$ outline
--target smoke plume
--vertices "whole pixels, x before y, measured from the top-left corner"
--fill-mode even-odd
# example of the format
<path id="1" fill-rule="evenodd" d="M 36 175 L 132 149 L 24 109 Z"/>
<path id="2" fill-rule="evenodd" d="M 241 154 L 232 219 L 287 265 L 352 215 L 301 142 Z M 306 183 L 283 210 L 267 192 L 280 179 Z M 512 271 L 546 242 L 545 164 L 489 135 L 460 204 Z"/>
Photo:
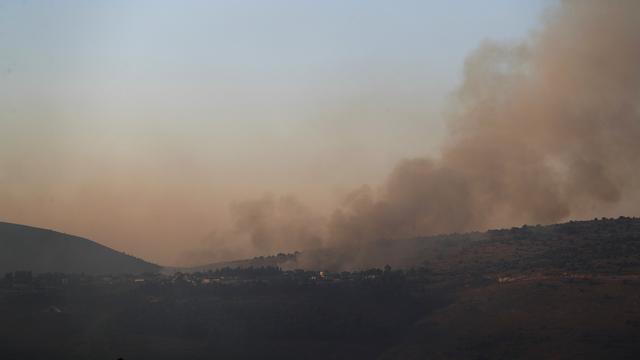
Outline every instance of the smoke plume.
<path id="1" fill-rule="evenodd" d="M 355 253 L 370 241 L 481 229 L 527 223 L 552 223 L 571 217 L 587 216 L 607 208 L 637 190 L 640 165 L 640 1 L 595 1 L 566 1 L 549 13 L 543 29 L 523 44 L 484 43 L 466 61 L 463 85 L 456 93 L 456 102 L 448 120 L 450 136 L 439 157 L 410 159 L 399 162 L 380 190 L 364 187 L 353 191 L 329 221 L 329 242 Z"/>
<path id="2" fill-rule="evenodd" d="M 319 234 L 321 230 L 322 219 L 313 213 L 296 198 L 292 196 L 275 198 L 269 194 L 260 199 L 235 203 L 231 209 L 236 240 L 243 242 L 242 238 L 249 242 L 253 248 L 263 254 L 267 254 L 277 251 L 289 252 L 302 248 L 306 249 L 321 247 Z"/>
<path id="3" fill-rule="evenodd" d="M 275 199 L 271 197 L 237 204 L 232 208 L 236 233 L 248 237 L 252 247 L 260 252 L 312 249 L 322 245 L 343 250 L 332 253 L 333 267 L 371 263 L 366 257 L 376 256 L 366 247 L 376 241 L 517 225 L 558 222 L 568 218 L 597 215 L 637 190 L 640 162 L 640 2 L 634 1 L 564 1 L 548 13 L 542 30 L 520 44 L 484 43 L 466 59 L 463 84 L 455 93 L 455 100 L 447 119 L 450 134 L 438 157 L 407 159 L 398 164 L 380 188 L 362 187 L 351 192 L 326 223 L 326 229 L 320 229 L 318 217 L 294 198 Z M 312 259 L 312 253 L 299 259 L 299 264 L 326 265 L 327 259 Z"/>
<path id="4" fill-rule="evenodd" d="M 326 220 L 314 212 L 294 196 L 290 195 L 277 197 L 271 194 L 267 194 L 260 198 L 235 202 L 230 206 L 231 226 L 221 231 L 212 233 L 204 239 L 202 248 L 183 253 L 182 258 L 183 263 L 196 264 L 204 264 L 264 255 L 274 254 L 279 252 L 292 253 L 301 249 L 317 249 L 323 246 L 322 240 L 326 224 Z"/>

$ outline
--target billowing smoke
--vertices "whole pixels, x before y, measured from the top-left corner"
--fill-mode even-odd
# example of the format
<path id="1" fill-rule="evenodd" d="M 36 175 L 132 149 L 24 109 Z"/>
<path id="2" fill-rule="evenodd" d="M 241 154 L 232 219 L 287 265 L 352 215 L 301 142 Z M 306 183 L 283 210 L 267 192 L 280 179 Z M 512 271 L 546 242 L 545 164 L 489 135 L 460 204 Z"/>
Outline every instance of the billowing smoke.
<path id="1" fill-rule="evenodd" d="M 420 158 L 402 161 L 391 174 L 381 190 L 376 192 L 366 187 L 353 192 L 342 207 L 334 213 L 329 226 L 332 242 L 355 244 L 382 238 L 399 238 L 527 223 L 550 223 L 604 209 L 637 189 L 640 164 L 640 1 L 566 1 L 548 16 L 543 30 L 525 44 L 484 44 L 466 60 L 464 83 L 456 94 L 456 104 L 448 120 L 451 128 L 450 138 L 437 159 Z"/>
<path id="2" fill-rule="evenodd" d="M 547 14 L 543 29 L 521 44 L 484 43 L 466 60 L 464 78 L 448 117 L 450 136 L 438 157 L 409 159 L 400 162 L 379 190 L 364 186 L 350 193 L 327 222 L 325 245 L 345 250 L 333 254 L 335 262 L 366 263 L 367 245 L 372 241 L 536 223 L 550 223 L 573 217 L 595 216 L 637 191 L 640 169 L 640 1 L 564 1 Z M 249 235 L 254 248 L 267 252 L 279 249 L 309 249 L 319 244 L 320 230 L 305 227 L 312 214 L 296 201 L 267 198 L 234 206 L 236 229 Z"/>
<path id="3" fill-rule="evenodd" d="M 221 231 L 212 233 L 204 239 L 202 248 L 189 251 L 182 254 L 182 263 L 195 264 L 204 264 L 274 254 L 279 252 L 290 253 L 303 249 L 317 249 L 323 246 L 322 240 L 326 225 L 326 220 L 311 210 L 293 195 L 277 197 L 271 194 L 267 194 L 260 198 L 235 202 L 230 206 L 231 226 Z"/>
<path id="4" fill-rule="evenodd" d="M 244 201 L 233 204 L 231 210 L 234 228 L 234 233 L 238 241 L 249 242 L 253 248 L 263 254 L 267 254 L 277 251 L 289 252 L 301 249 L 317 248 L 321 246 L 320 239 L 323 220 L 313 213 L 296 198 L 292 196 L 287 196 L 276 198 L 271 195 L 267 195 L 260 199 Z"/>

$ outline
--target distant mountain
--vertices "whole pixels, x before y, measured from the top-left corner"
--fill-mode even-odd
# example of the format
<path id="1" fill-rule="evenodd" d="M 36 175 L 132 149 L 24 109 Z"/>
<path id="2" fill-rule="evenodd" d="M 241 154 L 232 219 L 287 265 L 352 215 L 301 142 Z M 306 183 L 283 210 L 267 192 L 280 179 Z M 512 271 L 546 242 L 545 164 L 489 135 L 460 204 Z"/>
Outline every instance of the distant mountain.
<path id="1" fill-rule="evenodd" d="M 114 250 L 87 239 L 44 229 L 10 223 L 0 222 L 0 274 L 7 272 L 19 270 L 29 270 L 35 272 L 51 272 L 96 274 L 156 272 L 160 270 L 160 266 L 139 259 Z"/>

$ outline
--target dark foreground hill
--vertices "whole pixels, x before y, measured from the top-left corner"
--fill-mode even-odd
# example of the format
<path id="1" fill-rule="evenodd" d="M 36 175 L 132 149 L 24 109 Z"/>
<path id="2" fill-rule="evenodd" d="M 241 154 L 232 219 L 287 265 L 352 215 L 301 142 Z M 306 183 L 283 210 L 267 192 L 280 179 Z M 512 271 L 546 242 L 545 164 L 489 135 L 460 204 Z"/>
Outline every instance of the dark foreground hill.
<path id="1" fill-rule="evenodd" d="M 314 260 L 333 259 L 335 264 L 392 263 L 391 267 L 352 272 L 319 268 L 309 271 L 264 267 L 257 264 L 306 261 L 298 253 L 225 264 L 221 270 L 186 273 L 109 276 L 70 276 L 62 274 L 40 274 L 30 279 L 9 276 L 0 280 L 0 354 L 9 359 L 257 359 L 571 359 L 640 359 L 640 219 L 620 218 L 542 226 L 529 226 L 478 233 L 440 236 L 392 242 L 380 241 L 351 255 L 333 248 L 314 255 Z"/>
<path id="2" fill-rule="evenodd" d="M 8 223 L 0 222 L 0 273 L 4 273 L 18 270 L 26 270 L 38 273 L 49 272 L 99 274 L 114 273 L 137 273 L 158 271 L 160 267 L 156 265 L 111 249 L 87 239 L 44 229 Z"/>

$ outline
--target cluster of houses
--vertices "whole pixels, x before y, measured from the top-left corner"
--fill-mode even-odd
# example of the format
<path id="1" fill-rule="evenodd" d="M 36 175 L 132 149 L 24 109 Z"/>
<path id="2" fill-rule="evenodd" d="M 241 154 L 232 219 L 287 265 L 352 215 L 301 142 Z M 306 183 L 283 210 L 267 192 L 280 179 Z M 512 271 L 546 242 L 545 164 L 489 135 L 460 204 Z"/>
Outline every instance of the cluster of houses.
<path id="1" fill-rule="evenodd" d="M 35 274 L 30 271 L 18 271 L 6 273 L 0 280 L 0 289 L 4 291 L 32 291 L 60 289 L 72 286 L 108 286 L 127 285 L 131 286 L 160 285 L 202 286 L 225 285 L 235 285 L 251 283 L 278 281 L 286 281 L 309 284 L 323 285 L 372 280 L 378 279 L 389 273 L 389 269 L 382 270 L 376 269 L 358 272 L 337 272 L 294 270 L 285 271 L 274 267 L 260 267 L 256 268 L 228 268 L 204 272 L 178 272 L 165 274 L 161 273 L 96 275 L 82 274 L 42 273 Z"/>

